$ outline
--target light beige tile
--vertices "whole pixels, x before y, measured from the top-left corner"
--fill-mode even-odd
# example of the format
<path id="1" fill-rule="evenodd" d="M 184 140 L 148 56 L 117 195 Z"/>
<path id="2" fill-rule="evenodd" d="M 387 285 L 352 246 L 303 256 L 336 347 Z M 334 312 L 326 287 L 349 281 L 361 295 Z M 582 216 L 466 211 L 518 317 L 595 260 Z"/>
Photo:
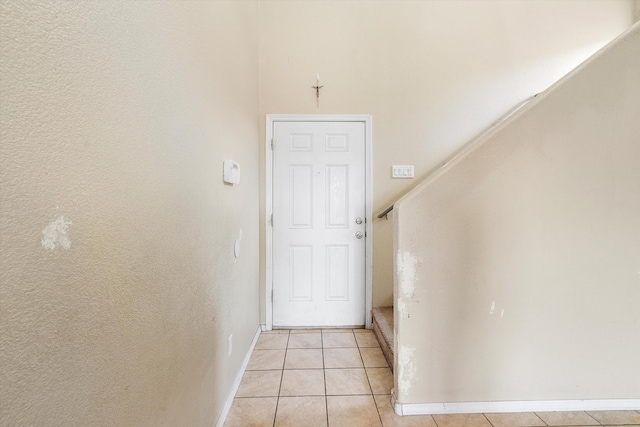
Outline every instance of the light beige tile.
<path id="1" fill-rule="evenodd" d="M 323 348 L 356 348 L 357 346 L 353 333 L 324 333 L 323 331 L 322 338 L 323 344 Z"/>
<path id="2" fill-rule="evenodd" d="M 368 332 L 356 333 L 354 334 L 358 347 L 380 347 L 379 343 L 373 332 L 367 331 Z"/>
<path id="3" fill-rule="evenodd" d="M 579 411 L 572 411 L 570 412 L 538 412 L 537 415 L 549 426 L 576 426 L 599 425 L 597 421 L 585 412 Z"/>
<path id="4" fill-rule="evenodd" d="M 290 330 L 286 329 L 274 329 L 270 331 L 265 331 L 261 332 L 261 336 L 263 334 L 289 334 L 290 332 Z"/>
<path id="5" fill-rule="evenodd" d="M 226 427 L 244 427 L 248 426 L 263 427 L 271 427 L 273 426 L 278 398 L 274 397 L 267 397 L 265 398 L 238 398 L 234 399 L 233 403 L 224 425 Z"/>
<path id="6" fill-rule="evenodd" d="M 318 332 L 316 333 L 302 333 L 290 335 L 289 340 L 288 347 L 289 349 L 296 348 L 294 349 L 307 348 L 315 348 L 319 349 L 322 348 L 322 334 Z"/>
<path id="7" fill-rule="evenodd" d="M 301 426 L 318 427 L 327 427 L 327 422 L 326 399 L 323 395 L 322 397 L 280 397 L 277 409 L 275 423 L 275 427 L 297 427 Z"/>
<path id="8" fill-rule="evenodd" d="M 388 367 L 388 364 L 380 348 L 360 348 L 360 351 L 365 368 L 366 367 Z"/>
<path id="9" fill-rule="evenodd" d="M 485 416 L 494 427 L 519 427 L 542 426 L 547 425 L 534 413 L 530 412 L 520 412 L 516 413 L 490 413 L 484 414 Z"/>
<path id="10" fill-rule="evenodd" d="M 357 348 L 336 348 L 332 349 L 324 349 L 324 364 L 325 368 L 352 368 L 363 367 L 362 359 Z"/>
<path id="11" fill-rule="evenodd" d="M 323 353 L 322 349 L 288 349 L 286 355 L 284 369 L 320 369 L 324 367 L 323 362 Z"/>
<path id="12" fill-rule="evenodd" d="M 283 369 L 285 350 L 254 350 L 247 366 L 247 370 L 264 370 Z"/>
<path id="13" fill-rule="evenodd" d="M 282 380 L 280 391 L 280 396 L 310 396 L 325 395 L 325 381 L 323 369 L 308 369 L 306 370 L 284 370 Z"/>
<path id="14" fill-rule="evenodd" d="M 286 349 L 289 336 L 288 334 L 277 334 L 262 334 L 260 335 L 256 344 L 255 349 Z"/>
<path id="15" fill-rule="evenodd" d="M 371 390 L 367 378 L 366 374 L 364 369 L 325 369 L 326 393 L 328 395 L 346 395 L 367 394 L 371 394 Z"/>
<path id="16" fill-rule="evenodd" d="M 390 368 L 365 368 L 373 394 L 378 394 L 389 395 L 393 386 L 393 375 Z"/>
<path id="17" fill-rule="evenodd" d="M 279 392 L 282 374 L 282 370 L 270 370 L 266 371 L 246 371 L 244 374 L 235 397 L 267 397 L 272 396 L 277 397 Z"/>
<path id="18" fill-rule="evenodd" d="M 371 395 L 365 396 L 327 396 L 328 422 L 329 427 L 368 427 L 381 426 L 380 418 L 374 401 Z"/>
<path id="19" fill-rule="evenodd" d="M 353 333 L 353 330 L 350 328 L 323 328 L 322 331 L 323 334 L 330 333 Z"/>
<path id="20" fill-rule="evenodd" d="M 628 411 L 588 411 L 586 412 L 602 424 L 610 424 L 614 425 L 627 424 L 640 424 L 640 415 L 635 411 L 630 410 Z"/>
<path id="21" fill-rule="evenodd" d="M 392 407 L 389 395 L 378 395 L 374 397 L 382 423 L 383 427 L 437 427 L 436 423 L 430 415 L 423 415 L 401 416 L 396 415 Z"/>
<path id="22" fill-rule="evenodd" d="M 483 414 L 453 414 L 449 415 L 432 415 L 438 427 L 491 427 L 489 421 L 485 418 Z"/>
<path id="23" fill-rule="evenodd" d="M 359 328 L 353 328 L 352 331 L 354 333 L 371 333 L 373 332 L 372 329 L 367 329 L 363 327 Z"/>
<path id="24" fill-rule="evenodd" d="M 291 334 L 306 333 L 321 333 L 322 331 L 322 329 L 312 328 L 301 328 L 299 329 L 291 329 L 290 332 Z"/>

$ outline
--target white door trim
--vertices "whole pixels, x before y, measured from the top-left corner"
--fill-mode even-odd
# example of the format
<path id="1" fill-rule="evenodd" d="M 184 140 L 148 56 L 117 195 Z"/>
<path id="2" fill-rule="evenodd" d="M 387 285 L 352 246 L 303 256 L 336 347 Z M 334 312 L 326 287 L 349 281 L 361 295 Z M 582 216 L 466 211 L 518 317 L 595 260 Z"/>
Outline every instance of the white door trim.
<path id="1" fill-rule="evenodd" d="M 271 217 L 273 210 L 273 153 L 271 147 L 274 122 L 363 122 L 365 126 L 365 207 L 366 214 L 365 285 L 365 327 L 370 329 L 372 325 L 371 311 L 372 307 L 372 253 L 373 247 L 372 242 L 373 238 L 372 225 L 372 202 L 373 198 L 372 183 L 372 115 L 330 115 L 282 114 L 266 114 L 266 122 L 265 169 L 266 173 L 265 192 L 265 281 L 266 286 L 265 293 L 265 311 L 266 319 L 265 330 L 271 330 L 273 326 L 273 303 L 272 299 L 273 285 L 273 272 L 272 235 Z"/>

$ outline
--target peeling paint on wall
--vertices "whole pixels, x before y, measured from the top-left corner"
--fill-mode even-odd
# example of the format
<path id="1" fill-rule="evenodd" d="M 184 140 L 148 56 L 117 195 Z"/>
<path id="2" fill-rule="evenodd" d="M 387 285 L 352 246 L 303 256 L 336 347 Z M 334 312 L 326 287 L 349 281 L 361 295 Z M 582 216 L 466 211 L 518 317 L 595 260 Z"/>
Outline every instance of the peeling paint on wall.
<path id="1" fill-rule="evenodd" d="M 414 358 L 415 347 L 406 345 L 402 345 L 399 349 L 398 356 L 398 395 L 404 395 L 405 393 L 409 393 L 412 385 L 412 381 L 415 374 L 415 364 L 413 360 Z"/>
<path id="2" fill-rule="evenodd" d="M 398 311 L 398 315 L 401 317 L 407 317 L 408 315 L 408 310 L 407 305 L 403 299 L 397 299 L 395 306 Z"/>
<path id="3" fill-rule="evenodd" d="M 70 249 L 71 242 L 67 234 L 68 228 L 72 223 L 71 221 L 65 221 L 64 216 L 61 216 L 48 225 L 42 231 L 43 236 L 41 241 L 42 247 L 48 250 L 55 250 L 57 245 L 59 245 L 66 250 Z"/>
<path id="4" fill-rule="evenodd" d="M 415 292 L 415 278 L 417 259 L 415 255 L 408 251 L 403 252 L 405 253 L 397 253 L 397 261 L 396 265 L 400 291 L 401 296 L 406 297 L 412 297 Z"/>

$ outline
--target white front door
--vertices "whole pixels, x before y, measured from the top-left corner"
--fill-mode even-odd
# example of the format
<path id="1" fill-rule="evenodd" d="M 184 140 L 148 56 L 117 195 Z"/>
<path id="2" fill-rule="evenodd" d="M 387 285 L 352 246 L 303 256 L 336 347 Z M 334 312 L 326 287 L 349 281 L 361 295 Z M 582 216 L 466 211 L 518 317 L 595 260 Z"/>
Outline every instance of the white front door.
<path id="1" fill-rule="evenodd" d="M 273 122 L 273 157 L 273 325 L 279 327 L 292 326 L 352 326 L 365 324 L 365 213 L 365 122 Z"/>

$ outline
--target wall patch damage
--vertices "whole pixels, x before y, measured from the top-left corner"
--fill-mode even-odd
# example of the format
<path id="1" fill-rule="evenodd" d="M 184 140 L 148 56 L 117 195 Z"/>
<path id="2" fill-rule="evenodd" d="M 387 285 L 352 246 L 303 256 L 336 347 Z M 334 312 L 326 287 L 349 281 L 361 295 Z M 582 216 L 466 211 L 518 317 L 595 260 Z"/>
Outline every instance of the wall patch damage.
<path id="1" fill-rule="evenodd" d="M 71 243 L 67 233 L 69 226 L 73 223 L 70 221 L 65 221 L 64 216 L 59 217 L 42 230 L 42 239 L 41 241 L 42 247 L 48 250 L 55 250 L 57 245 L 59 245 L 66 250 L 70 249 Z"/>

